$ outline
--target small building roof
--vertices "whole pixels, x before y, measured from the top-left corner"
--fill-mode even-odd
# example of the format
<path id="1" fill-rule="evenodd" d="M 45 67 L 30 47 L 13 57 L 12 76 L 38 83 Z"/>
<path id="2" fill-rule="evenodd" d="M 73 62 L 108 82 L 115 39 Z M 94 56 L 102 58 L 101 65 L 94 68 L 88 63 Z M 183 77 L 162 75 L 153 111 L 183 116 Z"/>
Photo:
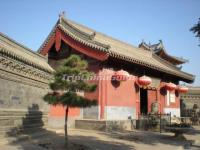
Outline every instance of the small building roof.
<path id="1" fill-rule="evenodd" d="M 198 86 L 188 86 L 189 90 L 188 88 L 188 93 L 191 93 L 200 95 L 200 87 Z"/>
<path id="2" fill-rule="evenodd" d="M 61 15 L 58 21 L 47 38 L 42 45 L 38 51 L 41 53 L 49 41 L 50 37 L 55 35 L 56 28 L 60 29 L 66 34 L 75 40 L 79 42 L 96 50 L 102 51 L 106 53 L 111 57 L 115 57 L 116 59 L 120 59 L 132 63 L 137 64 L 168 74 L 178 77 L 182 80 L 188 82 L 193 82 L 195 77 L 192 75 L 182 71 L 180 69 L 168 62 L 156 55 L 154 52 L 145 50 L 143 48 L 139 48 L 125 42 L 116 39 L 102 33 L 96 31 L 85 26 L 81 25 L 63 17 Z"/>
<path id="3" fill-rule="evenodd" d="M 148 44 L 143 41 L 140 45 L 139 43 L 139 47 L 143 48 L 147 50 L 149 50 L 161 57 L 163 59 L 164 59 L 174 65 L 180 65 L 185 63 L 189 61 L 185 59 L 180 57 L 173 56 L 167 53 L 167 51 L 166 51 L 164 46 L 161 39 L 160 41 L 159 39 L 159 43 L 155 44 Z"/>
<path id="4" fill-rule="evenodd" d="M 51 73 L 54 71 L 48 63 L 47 60 L 48 62 L 47 58 L 35 52 L 34 52 L 28 48 L 19 43 L 0 32 L 0 53 L 5 55 L 19 60 L 26 63 L 27 64 L 34 67 L 49 73 Z"/>

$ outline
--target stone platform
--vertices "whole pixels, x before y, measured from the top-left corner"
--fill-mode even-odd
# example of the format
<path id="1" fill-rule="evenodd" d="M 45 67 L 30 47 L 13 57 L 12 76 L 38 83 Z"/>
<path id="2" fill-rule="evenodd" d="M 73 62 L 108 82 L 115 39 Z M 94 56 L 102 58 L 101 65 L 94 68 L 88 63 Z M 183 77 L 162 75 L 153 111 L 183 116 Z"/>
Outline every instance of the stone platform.
<path id="1" fill-rule="evenodd" d="M 80 120 L 75 120 L 75 128 L 78 129 L 95 130 L 101 131 L 116 130 L 131 130 L 135 128 L 135 125 L 136 121 L 134 120 L 96 120 L 90 119 L 92 120 L 88 119 L 78 119 Z"/>
<path id="2" fill-rule="evenodd" d="M 46 125 L 47 125 L 47 121 L 48 117 L 46 112 L 44 112 L 37 110 L 13 110 L 9 109 L 7 110 L 0 110 L 0 144 L 2 140 L 3 141 L 7 141 L 7 139 L 22 135 L 31 135 L 32 133 L 41 132 Z"/>

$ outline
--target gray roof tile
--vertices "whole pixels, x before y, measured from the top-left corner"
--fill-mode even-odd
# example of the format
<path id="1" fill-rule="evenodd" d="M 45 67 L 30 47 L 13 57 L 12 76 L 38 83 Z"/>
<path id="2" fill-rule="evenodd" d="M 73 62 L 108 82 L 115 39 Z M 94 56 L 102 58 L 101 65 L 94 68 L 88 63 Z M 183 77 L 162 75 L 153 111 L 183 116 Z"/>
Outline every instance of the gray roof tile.
<path id="1" fill-rule="evenodd" d="M 173 75 L 179 77 L 183 80 L 189 82 L 193 82 L 193 81 L 195 77 L 192 75 L 182 71 L 176 67 L 171 64 L 160 58 L 155 54 L 151 51 L 148 51 L 141 48 L 136 47 L 132 45 L 109 36 L 102 33 L 96 31 L 85 26 L 81 25 L 63 17 L 61 17 L 54 28 L 58 27 L 64 31 L 67 34 L 76 40 L 84 44 L 105 52 L 106 52 L 111 56 L 138 64 L 143 65 L 156 70 L 162 72 Z M 88 37 L 94 34 L 95 32 L 95 34 L 92 39 Z M 54 30 L 49 35 L 53 35 Z M 45 42 L 44 43 L 48 42 L 48 37 Z M 44 47 L 42 45 L 39 51 Z"/>

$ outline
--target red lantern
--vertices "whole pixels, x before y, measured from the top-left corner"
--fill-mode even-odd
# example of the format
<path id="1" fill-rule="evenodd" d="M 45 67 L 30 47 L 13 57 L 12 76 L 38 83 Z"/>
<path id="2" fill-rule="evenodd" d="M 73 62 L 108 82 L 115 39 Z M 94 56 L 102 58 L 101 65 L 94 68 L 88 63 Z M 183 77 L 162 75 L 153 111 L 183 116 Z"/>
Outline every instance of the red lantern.
<path id="1" fill-rule="evenodd" d="M 188 89 L 188 87 L 184 86 L 178 86 L 178 91 L 181 93 L 187 93 Z"/>
<path id="2" fill-rule="evenodd" d="M 138 82 L 140 85 L 145 87 L 151 84 L 152 81 L 150 77 L 143 75 L 145 76 L 139 77 Z"/>
<path id="3" fill-rule="evenodd" d="M 128 72 L 123 70 L 118 70 L 120 71 L 116 71 L 113 76 L 114 79 L 118 81 L 124 81 L 128 80 L 129 76 L 130 76 Z"/>
<path id="4" fill-rule="evenodd" d="M 171 91 L 175 90 L 177 86 L 173 83 L 169 82 L 170 83 L 166 83 L 165 86 L 167 90 Z"/>

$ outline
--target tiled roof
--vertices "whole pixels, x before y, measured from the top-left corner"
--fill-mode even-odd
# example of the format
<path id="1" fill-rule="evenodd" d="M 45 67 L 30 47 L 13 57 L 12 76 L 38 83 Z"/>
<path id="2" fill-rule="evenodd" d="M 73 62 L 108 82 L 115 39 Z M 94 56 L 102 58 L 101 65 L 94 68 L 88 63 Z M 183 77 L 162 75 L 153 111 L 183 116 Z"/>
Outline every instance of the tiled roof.
<path id="1" fill-rule="evenodd" d="M 96 31 L 82 25 L 81 25 L 63 17 L 60 17 L 59 20 L 54 28 L 50 34 L 51 35 L 55 34 L 54 32 L 56 27 L 60 28 L 63 31 L 68 35 L 79 42 L 80 42 L 97 50 L 103 51 L 109 54 L 109 56 L 124 60 L 133 63 L 145 66 L 151 68 L 160 72 L 162 72 L 173 75 L 179 77 L 183 80 L 188 82 L 192 82 L 194 80 L 194 76 L 185 72 L 179 70 L 178 68 L 163 60 L 152 52 L 153 51 L 148 51 L 141 48 L 136 47 L 130 44 L 126 43 Z M 44 43 L 39 50 L 40 52 L 45 45 L 48 41 L 48 37 Z"/>
<path id="2" fill-rule="evenodd" d="M 159 40 L 159 43 L 155 44 L 148 44 L 143 41 L 140 45 L 139 43 L 139 47 L 143 46 L 144 47 L 149 50 L 150 50 L 156 54 L 159 54 L 160 52 L 164 53 L 164 55 L 173 60 L 178 64 L 182 64 L 187 62 L 189 61 L 183 58 L 170 55 L 169 55 L 165 49 L 164 44 L 163 46 L 162 40 Z"/>
<path id="3" fill-rule="evenodd" d="M 53 70 L 47 62 L 47 58 L 35 52 L 34 52 L 28 48 L 22 45 L 5 35 L 6 34 L 0 33 L 0 53 L 4 54 L 8 56 L 16 59 L 26 63 L 39 69 L 51 73 L 53 72 Z"/>

